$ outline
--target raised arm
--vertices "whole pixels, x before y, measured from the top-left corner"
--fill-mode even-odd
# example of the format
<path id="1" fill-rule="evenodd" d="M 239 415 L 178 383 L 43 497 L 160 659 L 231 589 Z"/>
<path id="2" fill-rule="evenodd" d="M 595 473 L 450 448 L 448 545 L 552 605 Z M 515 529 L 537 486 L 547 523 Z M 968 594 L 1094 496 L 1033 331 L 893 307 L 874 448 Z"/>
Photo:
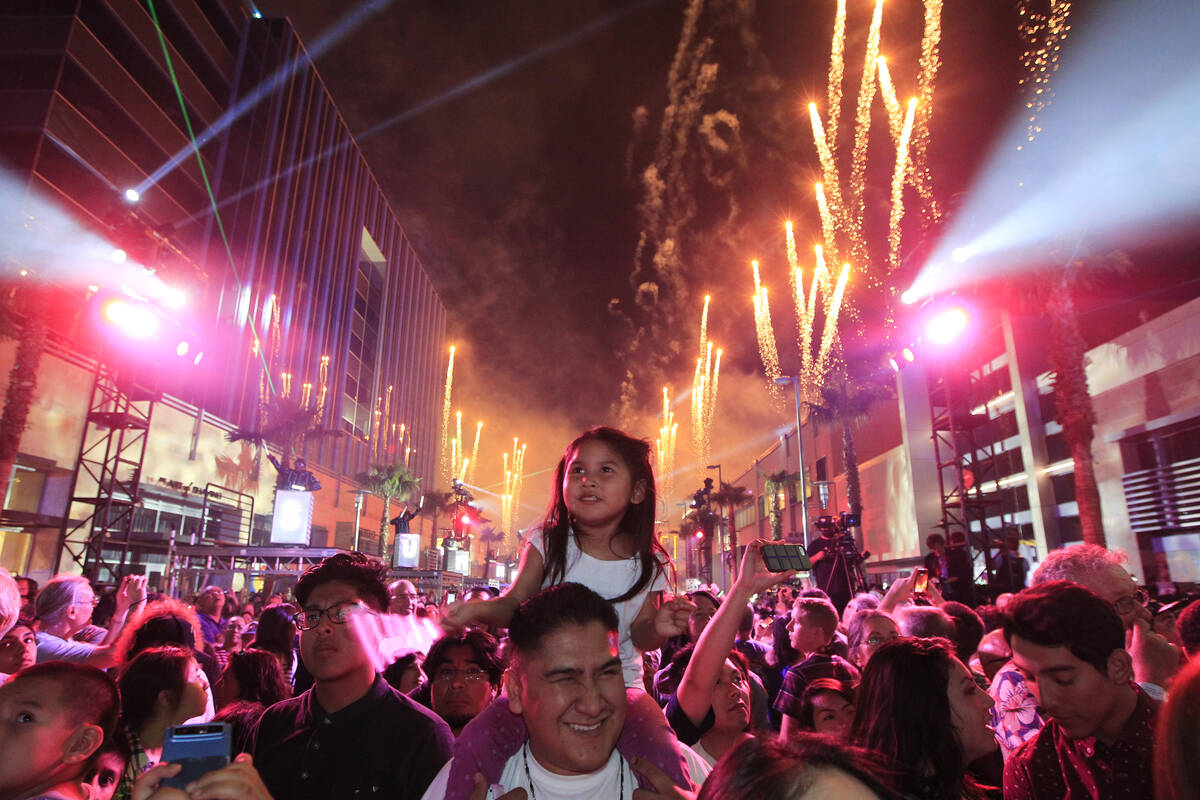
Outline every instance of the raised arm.
<path id="1" fill-rule="evenodd" d="M 677 703 L 694 725 L 700 725 L 708 713 L 711 703 L 713 689 L 733 645 L 746 606 L 754 595 L 794 575 L 792 571 L 776 573 L 768 572 L 761 558 L 762 540 L 756 540 L 747 545 L 738 579 L 699 638 L 676 693 Z"/>
<path id="2" fill-rule="evenodd" d="M 500 627 L 507 627 L 518 605 L 540 589 L 544 575 L 544 566 L 541 554 L 531 543 L 527 543 L 523 551 L 517 575 L 512 583 L 502 595 L 490 600 L 479 600 L 460 603 L 449 607 L 441 620 L 443 627 L 450 631 L 458 631 L 472 624 L 480 623 Z"/>

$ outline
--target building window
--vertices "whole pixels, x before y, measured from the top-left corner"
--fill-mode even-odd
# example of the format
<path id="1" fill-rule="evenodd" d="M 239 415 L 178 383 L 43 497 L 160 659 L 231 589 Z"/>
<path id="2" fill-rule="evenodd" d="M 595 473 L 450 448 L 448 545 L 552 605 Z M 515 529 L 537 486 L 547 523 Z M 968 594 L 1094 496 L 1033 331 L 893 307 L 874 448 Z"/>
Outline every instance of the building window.
<path id="1" fill-rule="evenodd" d="M 1135 532 L 1153 534 L 1162 532 L 1200 529 L 1200 418 L 1193 418 L 1123 439 L 1120 444 L 1125 471 L 1123 482 L 1131 526 Z"/>
<path id="2" fill-rule="evenodd" d="M 343 429 L 359 437 L 367 437 L 371 434 L 377 383 L 380 320 L 383 301 L 383 278 L 386 265 L 381 252 L 364 229 L 362 250 L 356 267 L 355 297 L 351 318 L 351 331 L 349 351 L 346 359 L 347 371 L 342 413 Z"/>
<path id="3" fill-rule="evenodd" d="M 6 498 L 4 508 L 8 510 L 32 513 L 38 513 L 46 478 L 46 473 L 18 464 L 14 463 Z"/>

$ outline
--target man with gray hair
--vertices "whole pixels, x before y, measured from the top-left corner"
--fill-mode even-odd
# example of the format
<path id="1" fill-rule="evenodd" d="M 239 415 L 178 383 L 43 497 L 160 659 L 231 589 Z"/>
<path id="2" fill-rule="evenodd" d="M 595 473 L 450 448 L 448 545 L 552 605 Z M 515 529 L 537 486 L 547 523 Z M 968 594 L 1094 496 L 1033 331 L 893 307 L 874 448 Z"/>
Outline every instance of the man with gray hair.
<path id="1" fill-rule="evenodd" d="M 0 638 L 7 634 L 17 621 L 21 607 L 21 599 L 18 587 L 15 581 L 6 570 L 0 567 Z"/>
<path id="2" fill-rule="evenodd" d="M 1162 637 L 1152 632 L 1149 627 L 1151 615 L 1145 607 L 1148 596 L 1123 566 L 1127 560 L 1126 554 L 1091 544 L 1078 544 L 1050 552 L 1034 573 L 1030 585 L 1035 587 L 1056 580 L 1067 580 L 1092 590 L 1113 607 L 1125 627 L 1127 640 L 1126 648 L 1132 656 L 1135 679 L 1153 699 L 1162 699 L 1165 695 L 1164 688 L 1179 665 L 1177 651 Z M 1044 720 L 1033 694 L 1011 660 L 999 670 L 993 680 L 989 692 L 996 702 L 992 712 L 994 727 L 1005 758 L 1025 741 L 1034 737 L 1043 726 Z"/>
<path id="3" fill-rule="evenodd" d="M 106 634 L 98 645 L 72 641 L 73 637 L 88 625 L 98 598 L 87 580 L 80 576 L 61 574 L 52 579 L 39 591 L 36 601 L 36 611 L 42 627 L 37 634 L 37 662 L 68 660 L 103 668 L 114 665 L 117 654 L 115 645 L 131 611 L 139 610 L 146 601 L 146 576 L 125 576 L 115 596 L 115 610 Z"/>

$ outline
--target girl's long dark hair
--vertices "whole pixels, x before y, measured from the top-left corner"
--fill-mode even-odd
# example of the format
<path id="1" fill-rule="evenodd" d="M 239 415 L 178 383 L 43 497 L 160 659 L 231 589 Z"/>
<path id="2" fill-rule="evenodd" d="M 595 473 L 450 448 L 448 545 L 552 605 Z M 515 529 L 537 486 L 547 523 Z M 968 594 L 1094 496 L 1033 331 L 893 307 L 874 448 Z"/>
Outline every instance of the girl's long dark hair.
<path id="1" fill-rule="evenodd" d="M 867 660 L 858 689 L 856 711 L 850 735 L 850 743 L 882 754 L 898 771 L 902 770 L 901 789 L 924 796 L 952 799 L 975 795 L 976 784 L 967 777 L 963 750 L 955 729 L 948 693 L 950 671 L 955 655 L 952 645 L 945 639 L 925 639 L 905 637 L 884 644 Z"/>
<path id="2" fill-rule="evenodd" d="M 613 448 L 630 471 L 633 485 L 643 482 L 645 495 L 642 502 L 630 505 L 619 525 L 619 530 L 632 538 L 641 566 L 640 576 L 630 589 L 618 597 L 609 598 L 610 602 L 623 602 L 636 596 L 651 583 L 657 571 L 669 568 L 670 558 L 655 536 L 654 526 L 657 503 L 656 487 L 650 458 L 651 446 L 648 441 L 636 438 L 612 427 L 594 427 L 580 435 L 569 445 L 557 466 L 551 506 L 542 526 L 545 554 L 544 570 L 550 585 L 562 582 L 567 567 L 566 558 L 571 522 L 563 493 L 563 485 L 568 461 L 581 445 L 592 440 L 603 442 Z"/>
<path id="3" fill-rule="evenodd" d="M 166 690 L 172 703 L 178 703 L 188 679 L 188 671 L 193 658 L 192 652 L 184 648 L 167 646 L 163 647 L 151 647 L 140 652 L 122 668 L 118 680 L 121 702 L 121 722 L 136 733 L 152 715 L 160 692 Z"/>

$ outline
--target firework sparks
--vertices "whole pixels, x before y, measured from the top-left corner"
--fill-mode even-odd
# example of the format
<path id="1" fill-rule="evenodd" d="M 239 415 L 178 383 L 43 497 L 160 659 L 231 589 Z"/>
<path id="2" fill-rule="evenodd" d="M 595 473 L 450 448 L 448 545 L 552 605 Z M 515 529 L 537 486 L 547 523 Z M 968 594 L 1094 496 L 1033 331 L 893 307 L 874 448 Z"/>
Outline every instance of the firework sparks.
<path id="1" fill-rule="evenodd" d="M 464 451 L 465 445 L 462 432 L 462 410 L 455 413 L 456 420 L 455 427 L 455 436 L 452 451 L 452 476 L 460 481 L 464 479 L 462 459 L 465 455 Z"/>
<path id="2" fill-rule="evenodd" d="M 842 100 L 842 89 L 844 74 L 844 60 L 846 17 L 846 0 L 838 0 L 831 49 L 831 55 L 827 90 L 828 128 L 830 132 L 830 147 L 835 147 Z"/>
<path id="3" fill-rule="evenodd" d="M 781 376 L 775 336 L 771 321 L 767 288 L 761 285 L 759 270 L 759 263 L 756 259 L 752 264 L 755 291 L 753 299 L 757 337 L 760 355 L 767 377 L 772 397 L 778 401 L 782 396 L 775 381 Z"/>
<path id="4" fill-rule="evenodd" d="M 898 141 L 903 124 L 903 115 L 885 58 L 881 56 L 876 62 L 881 96 L 888 114 L 889 128 L 893 141 Z"/>
<path id="5" fill-rule="evenodd" d="M 1049 105 L 1053 98 L 1051 79 L 1057 68 L 1063 44 L 1070 30 L 1068 22 L 1071 4 L 1068 0 L 1050 0 L 1050 14 L 1042 13 L 1034 9 L 1031 0 L 1020 0 L 1018 9 L 1022 22 L 1019 31 L 1027 46 L 1022 56 L 1022 62 L 1028 74 L 1019 81 L 1026 92 L 1027 128 L 1027 143 L 1032 143 L 1042 130 L 1037 117 Z"/>
<path id="6" fill-rule="evenodd" d="M 876 62 L 879 56 L 880 38 L 884 0 L 877 0 L 868 35 L 864 66 L 857 104 L 853 149 L 851 161 L 851 180 L 850 187 L 852 207 L 851 211 L 852 251 L 858 263 L 868 263 L 862 236 L 863 219 L 865 210 L 865 181 L 871 110 L 876 87 L 875 80 Z"/>
<path id="7" fill-rule="evenodd" d="M 717 349 L 717 358 L 715 363 L 713 357 L 714 344 L 707 336 L 707 325 L 711 296 L 706 296 L 702 313 L 699 343 L 700 350 L 693 379 L 691 408 L 692 412 L 693 446 L 696 456 L 702 460 L 708 459 L 710 452 L 710 431 L 716 405 L 717 376 L 721 351 Z M 664 386 L 664 415 L 670 414 L 667 390 Z M 673 423 L 673 418 L 664 417 L 664 427 L 669 428 Z"/>
<path id="8" fill-rule="evenodd" d="M 918 104 L 912 135 L 912 154 L 908 172 L 922 200 L 922 213 L 926 226 L 935 224 L 941 220 L 941 212 L 932 191 L 932 176 L 928 163 L 928 148 L 931 134 L 929 126 L 933 111 L 934 84 L 939 63 L 939 49 L 941 32 L 940 19 L 943 4 L 941 0 L 925 0 L 925 14 L 917 92 Z"/>
<path id="9" fill-rule="evenodd" d="M 888 276 L 899 268 L 901 235 L 900 226 L 904 211 L 903 198 L 903 188 L 908 167 L 909 147 L 917 104 L 917 99 L 913 98 L 909 101 L 905 119 L 898 145 L 892 184 L 889 235 Z M 889 282 L 889 286 L 894 293 L 894 287 Z"/>
<path id="10" fill-rule="evenodd" d="M 445 380 L 442 415 L 441 448 L 442 473 L 444 479 L 447 484 L 453 479 L 450 446 L 450 421 L 455 349 L 453 345 L 449 348 L 449 358 Z"/>
<path id="11" fill-rule="evenodd" d="M 514 437 L 512 452 L 502 454 L 505 478 L 504 487 L 501 497 L 502 503 L 501 524 L 506 536 L 506 543 L 512 536 L 512 542 L 515 546 L 519 522 L 519 503 L 523 482 L 524 464 L 526 445 L 519 443 L 519 437 Z"/>
<path id="12" fill-rule="evenodd" d="M 665 504 L 668 498 L 673 497 L 674 483 L 674 477 L 675 449 L 678 426 L 671 405 L 668 386 L 663 386 L 662 424 L 656 443 L 657 471 L 661 488 L 660 498 Z"/>
<path id="13" fill-rule="evenodd" d="M 483 420 L 477 421 L 477 423 L 471 455 L 469 460 L 470 464 L 476 464 L 478 456 Z M 473 476 L 471 472 L 464 466 L 464 481 L 470 482 Z"/>
<path id="14" fill-rule="evenodd" d="M 824 182 L 816 185 L 819 207 L 821 211 L 822 229 L 826 247 L 836 252 L 837 244 L 836 234 L 840 227 L 850 239 L 854 238 L 842 196 L 838 174 L 832 151 L 815 104 L 810 104 L 809 108 L 813 128 L 814 140 L 822 168 Z M 826 190 L 828 194 L 828 202 L 826 202 Z"/>
<path id="15" fill-rule="evenodd" d="M 823 385 L 830 369 L 834 343 L 837 335 L 837 322 L 851 266 L 847 263 L 843 267 L 838 279 L 837 284 L 826 308 L 825 321 L 818 356 L 813 368 L 814 386 Z"/>

